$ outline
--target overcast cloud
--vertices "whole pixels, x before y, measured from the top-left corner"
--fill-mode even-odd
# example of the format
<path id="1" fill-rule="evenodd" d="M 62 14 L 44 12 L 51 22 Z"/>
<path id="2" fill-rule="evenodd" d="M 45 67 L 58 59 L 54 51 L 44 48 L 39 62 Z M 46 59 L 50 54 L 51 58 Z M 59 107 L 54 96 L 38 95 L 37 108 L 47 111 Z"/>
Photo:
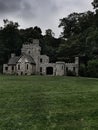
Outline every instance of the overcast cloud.
<path id="1" fill-rule="evenodd" d="M 45 30 L 49 28 L 52 29 L 56 36 L 59 36 L 61 31 L 62 30 L 58 28 L 59 23 L 59 19 L 60 19 L 67 16 L 69 14 L 73 12 L 84 12 L 88 10 L 92 10 L 93 6 L 92 8 L 91 2 L 94 0 L 0 0 L 0 21 L 1 27 L 3 23 L 3 19 L 7 19 L 12 20 L 19 23 L 20 27 L 23 28 L 38 26 L 42 29 L 42 30 L 44 34 Z"/>

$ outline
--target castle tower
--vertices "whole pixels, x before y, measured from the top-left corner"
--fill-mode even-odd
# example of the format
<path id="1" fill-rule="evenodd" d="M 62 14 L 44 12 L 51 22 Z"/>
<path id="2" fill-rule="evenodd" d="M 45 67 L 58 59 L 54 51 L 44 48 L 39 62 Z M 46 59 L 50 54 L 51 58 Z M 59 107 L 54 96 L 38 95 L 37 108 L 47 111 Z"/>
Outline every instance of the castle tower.
<path id="1" fill-rule="evenodd" d="M 36 74 L 39 74 L 40 72 L 40 66 L 39 68 L 40 63 L 40 59 L 41 47 L 39 45 L 39 40 L 35 39 L 34 39 L 32 43 L 28 43 L 24 44 L 21 50 L 21 53 L 24 54 L 30 55 L 34 60 L 36 64 Z"/>

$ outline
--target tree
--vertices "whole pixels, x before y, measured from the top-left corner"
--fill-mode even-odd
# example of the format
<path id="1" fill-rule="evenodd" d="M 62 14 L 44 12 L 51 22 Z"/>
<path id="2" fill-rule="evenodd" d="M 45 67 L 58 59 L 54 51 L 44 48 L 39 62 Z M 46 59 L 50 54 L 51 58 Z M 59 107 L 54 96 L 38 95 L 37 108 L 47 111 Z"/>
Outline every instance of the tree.
<path id="1" fill-rule="evenodd" d="M 19 30 L 21 38 L 23 43 L 28 41 L 31 42 L 33 38 L 34 39 L 41 39 L 42 37 L 42 32 L 40 28 L 36 26 L 34 28 L 32 27 L 24 29 L 20 29 L 20 32 Z"/>
<path id="2" fill-rule="evenodd" d="M 10 21 L 8 19 L 5 19 L 3 20 L 4 24 L 4 28 L 9 28 L 12 27 L 10 28 L 17 29 L 19 26 L 20 25 L 16 22 Z"/>
<path id="3" fill-rule="evenodd" d="M 42 36 L 42 32 L 40 28 L 36 26 L 35 25 L 33 32 L 33 37 L 36 38 L 40 39 Z"/>
<path id="4" fill-rule="evenodd" d="M 48 36 L 53 37 L 55 35 L 53 31 L 51 29 L 47 29 L 45 32 L 45 35 Z"/>
<path id="5" fill-rule="evenodd" d="M 2 41 L 5 46 L 9 51 L 9 53 L 14 52 L 18 53 L 16 52 L 18 52 L 20 47 L 21 47 L 21 40 L 18 27 L 19 27 L 18 23 L 7 20 L 4 20 L 4 27 L 2 31 L 2 40 L 4 41 Z"/>
<path id="6" fill-rule="evenodd" d="M 93 77 L 98 77 L 98 59 L 94 60 L 90 60 L 88 63 L 88 76 Z"/>
<path id="7" fill-rule="evenodd" d="M 3 26 L 0 30 L 0 64 L 1 66 L 5 63 L 7 62 L 9 58 L 11 53 L 21 54 L 20 53 L 20 51 L 22 43 L 21 38 L 19 32 L 18 26 L 19 28 L 19 26 L 17 22 L 13 22 L 6 19 L 7 20 L 3 20 L 4 22 L 4 28 Z M 0 69 L 1 68 L 3 67 L 0 67 Z"/>
<path id="8" fill-rule="evenodd" d="M 78 21 L 79 19 L 79 14 L 77 13 L 73 13 L 69 15 L 67 15 L 69 16 L 62 19 L 60 19 L 60 22 L 59 27 L 63 27 L 63 30 L 62 35 L 64 38 L 68 38 L 73 35 L 75 34 L 73 33 L 78 33 L 79 31 Z"/>
<path id="9" fill-rule="evenodd" d="M 91 25 L 93 24 L 93 17 L 94 13 L 90 11 L 83 13 L 73 13 L 62 19 L 60 19 L 60 22 L 59 27 L 63 27 L 63 32 L 61 33 L 63 38 L 66 38 L 67 39 L 75 35 L 77 35 L 85 30 Z"/>
<path id="10" fill-rule="evenodd" d="M 98 0 L 93 0 L 92 4 L 95 10 L 96 9 L 98 8 Z"/>

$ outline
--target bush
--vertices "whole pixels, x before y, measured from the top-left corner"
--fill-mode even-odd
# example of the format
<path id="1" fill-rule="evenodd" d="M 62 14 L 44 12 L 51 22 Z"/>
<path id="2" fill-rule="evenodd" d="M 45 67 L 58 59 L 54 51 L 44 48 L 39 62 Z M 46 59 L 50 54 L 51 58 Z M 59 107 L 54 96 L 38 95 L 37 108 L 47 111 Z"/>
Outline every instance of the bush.
<path id="1" fill-rule="evenodd" d="M 98 77 L 98 60 L 90 60 L 88 63 L 88 72 L 87 72 L 89 77 Z"/>
<path id="2" fill-rule="evenodd" d="M 67 72 L 67 76 L 76 76 L 76 75 L 75 71 L 68 70 Z"/>
<path id="3" fill-rule="evenodd" d="M 80 64 L 79 71 L 79 75 L 84 77 L 87 76 L 87 68 L 84 64 Z"/>

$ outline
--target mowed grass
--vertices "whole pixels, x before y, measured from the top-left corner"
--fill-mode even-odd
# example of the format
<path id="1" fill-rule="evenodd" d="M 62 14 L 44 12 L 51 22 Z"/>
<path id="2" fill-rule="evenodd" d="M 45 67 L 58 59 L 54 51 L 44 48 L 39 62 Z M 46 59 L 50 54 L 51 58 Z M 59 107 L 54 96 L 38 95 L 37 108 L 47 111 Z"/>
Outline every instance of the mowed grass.
<path id="1" fill-rule="evenodd" d="M 0 79 L 0 130 L 98 130 L 98 79 L 79 78 L 75 77 L 58 77 L 46 76 L 48 77 L 40 76 L 2 76 L 1 74 Z"/>

